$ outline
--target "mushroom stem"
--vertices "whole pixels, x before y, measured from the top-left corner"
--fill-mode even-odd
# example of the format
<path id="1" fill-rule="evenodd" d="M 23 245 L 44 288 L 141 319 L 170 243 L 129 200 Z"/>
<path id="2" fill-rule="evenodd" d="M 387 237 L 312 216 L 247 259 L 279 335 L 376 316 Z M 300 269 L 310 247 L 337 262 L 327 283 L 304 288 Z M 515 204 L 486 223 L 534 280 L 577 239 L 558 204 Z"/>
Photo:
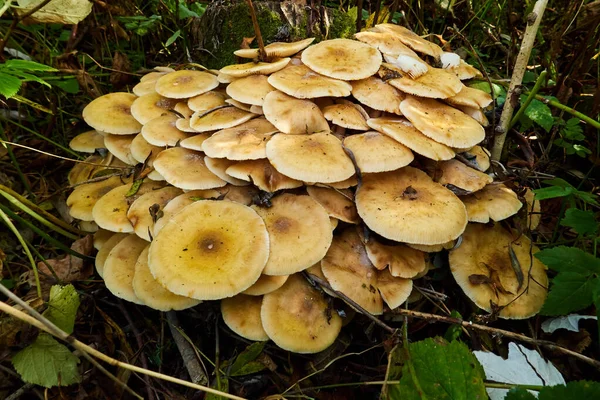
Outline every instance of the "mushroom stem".
<path id="1" fill-rule="evenodd" d="M 262 36 L 256 15 L 252 0 L 246 0 L 249 8 L 252 21 L 257 40 L 259 47 L 259 61 L 267 62 L 267 56 Z"/>
<path id="2" fill-rule="evenodd" d="M 527 17 L 527 26 L 524 35 L 520 51 L 516 60 L 509 88 L 506 96 L 506 100 L 500 119 L 500 124 L 497 128 L 499 135 L 495 137 L 494 145 L 492 151 L 492 160 L 499 160 L 501 157 L 507 133 L 508 132 L 515 105 L 512 99 L 515 94 L 515 90 L 521 85 L 527 66 L 535 40 L 540 23 L 547 4 L 549 0 L 537 0 L 532 12 Z"/>

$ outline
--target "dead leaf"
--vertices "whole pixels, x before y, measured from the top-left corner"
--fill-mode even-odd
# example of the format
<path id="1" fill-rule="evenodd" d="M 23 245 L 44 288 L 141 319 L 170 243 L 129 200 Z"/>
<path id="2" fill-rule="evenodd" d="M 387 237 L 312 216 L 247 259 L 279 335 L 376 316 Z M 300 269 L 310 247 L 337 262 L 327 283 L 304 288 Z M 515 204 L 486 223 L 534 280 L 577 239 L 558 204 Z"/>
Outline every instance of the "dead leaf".
<path id="1" fill-rule="evenodd" d="M 110 75 L 110 81 L 113 86 L 117 89 L 123 88 L 126 85 L 132 81 L 133 75 L 129 74 L 131 71 L 131 65 L 129 59 L 123 52 L 115 51 L 112 62 L 112 71 Z"/>
<path id="2" fill-rule="evenodd" d="M 249 49 L 251 48 L 250 44 L 251 45 L 255 38 L 255 36 L 251 37 L 244 37 L 240 45 L 240 49 Z"/>
<path id="3" fill-rule="evenodd" d="M 0 278 L 2 277 L 3 267 L 4 260 L 6 260 L 6 256 L 2 249 L 0 247 Z"/>

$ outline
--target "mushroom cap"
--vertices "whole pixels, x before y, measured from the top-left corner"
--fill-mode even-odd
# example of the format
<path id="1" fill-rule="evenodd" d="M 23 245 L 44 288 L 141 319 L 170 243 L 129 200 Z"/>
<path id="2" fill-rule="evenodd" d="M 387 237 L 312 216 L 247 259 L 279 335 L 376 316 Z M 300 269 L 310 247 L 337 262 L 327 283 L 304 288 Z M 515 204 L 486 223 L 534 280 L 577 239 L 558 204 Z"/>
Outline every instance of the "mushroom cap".
<path id="1" fill-rule="evenodd" d="M 148 243 L 135 235 L 128 235 L 112 248 L 104 263 L 103 274 L 103 278 L 106 286 L 113 295 L 122 299 L 138 304 L 144 304 L 142 300 L 137 297 L 133 288 L 133 282 L 137 260 L 142 252 L 146 247 Z"/>
<path id="2" fill-rule="evenodd" d="M 179 130 L 183 132 L 190 133 L 196 133 L 198 132 L 194 129 L 190 127 L 190 119 L 178 118 L 175 123 L 175 127 Z"/>
<path id="3" fill-rule="evenodd" d="M 307 185 L 314 185 L 323 187 L 327 187 L 335 189 L 347 189 L 351 187 L 354 187 L 358 185 L 358 181 L 356 175 L 354 174 L 349 178 L 342 181 L 326 183 L 308 183 L 307 181 Z"/>
<path id="4" fill-rule="evenodd" d="M 227 84 L 232 82 L 238 79 L 238 78 L 232 76 L 225 73 L 219 72 L 218 71 L 217 80 L 218 80 L 220 84 Z"/>
<path id="5" fill-rule="evenodd" d="M 203 154 L 198 152 L 180 147 L 175 147 L 163 151 L 158 155 L 154 161 L 154 167 L 165 179 L 168 183 L 183 190 L 208 189 L 225 186 L 226 182 L 211 172 L 206 166 Z"/>
<path id="6" fill-rule="evenodd" d="M 132 236 L 136 236 L 126 233 L 115 233 L 111 231 L 106 231 L 111 233 L 112 235 L 103 245 L 96 255 L 95 260 L 95 264 L 96 270 L 98 274 L 101 278 L 103 277 L 104 265 L 109 254 L 114 247 L 121 241 L 127 237 Z"/>
<path id="7" fill-rule="evenodd" d="M 250 108 L 250 112 L 251 112 L 258 115 L 264 115 L 263 109 L 262 106 L 251 105 Z"/>
<path id="8" fill-rule="evenodd" d="M 391 171 L 401 168 L 409 164 L 414 160 L 414 156 L 410 149 L 393 139 L 376 131 L 370 131 L 362 134 L 352 135 L 344 138 L 343 142 L 344 146 L 351 150 L 354 156 L 359 169 L 364 173 L 371 173 Z"/>
<path id="9" fill-rule="evenodd" d="M 217 158 L 226 158 L 232 160 L 250 160 L 266 158 L 266 143 L 277 130 L 269 121 L 261 117 L 249 121 L 236 127 L 222 130 L 217 132 L 202 143 L 202 149 L 207 156 Z"/>
<path id="10" fill-rule="evenodd" d="M 100 228 L 115 232 L 123 232 L 128 233 L 134 231 L 133 226 L 127 218 L 127 213 L 130 204 L 142 195 L 150 191 L 158 189 L 164 186 L 162 183 L 149 181 L 141 184 L 135 194 L 129 197 L 125 197 L 131 189 L 133 184 L 127 184 L 115 187 L 99 199 L 93 207 L 92 212 L 93 220 L 97 223 Z"/>
<path id="11" fill-rule="evenodd" d="M 499 306 L 505 306 L 498 314 L 499 318 L 512 319 L 523 319 L 531 317 L 539 312 L 547 296 L 548 279 L 545 265 L 532 255 L 540 250 L 524 235 L 513 235 L 498 224 L 492 227 L 479 224 L 469 224 L 463 235 L 463 240 L 460 246 L 450 252 L 449 261 L 451 271 L 458 284 L 465 293 L 478 307 L 490 312 L 492 303 Z M 520 285 L 514 268 L 520 268 L 523 278 L 522 286 Z M 513 254 L 513 262 L 511 258 L 511 247 Z"/>
<path id="12" fill-rule="evenodd" d="M 97 230 L 93 235 L 93 245 L 96 250 L 100 250 L 104 245 L 115 233 L 113 232 L 102 229 Z"/>
<path id="13" fill-rule="evenodd" d="M 422 244 L 441 244 L 457 238 L 463 232 L 467 223 L 467 214 L 464 206 L 458 197 L 441 185 L 432 181 L 424 172 L 412 167 L 405 167 L 397 171 L 374 174 L 364 174 L 363 183 L 356 191 L 356 205 L 359 214 L 370 229 L 388 239 L 400 242 Z"/>
<path id="14" fill-rule="evenodd" d="M 223 93 L 216 91 L 210 91 L 203 94 L 188 99 L 187 104 L 190 109 L 195 112 L 201 111 L 207 111 L 222 105 L 226 105 L 225 101 L 226 97 Z"/>
<path id="15" fill-rule="evenodd" d="M 307 182 L 315 182 L 326 183 L 343 181 L 351 177 L 355 172 L 354 165 L 343 149 L 341 141 L 329 133 L 316 133 L 311 135 L 288 135 L 280 134 L 274 135 L 267 144 L 267 156 L 271 164 L 281 173 L 292 178 Z"/>
<path id="16" fill-rule="evenodd" d="M 110 134 L 105 136 L 104 141 L 105 145 L 109 152 L 121 161 L 129 165 L 137 165 L 137 160 L 133 156 L 131 152 L 131 144 L 136 135 L 114 135 Z"/>
<path id="17" fill-rule="evenodd" d="M 352 224 L 357 224 L 359 221 L 359 217 L 354 202 L 354 195 L 348 190 L 338 190 L 330 188 L 315 186 L 307 186 L 306 189 L 309 195 L 321 205 L 326 210 L 330 217 Z"/>
<path id="18" fill-rule="evenodd" d="M 374 76 L 365 79 L 351 82 L 352 86 L 352 96 L 361 103 L 376 110 L 384 111 L 400 115 L 401 113 L 399 106 L 401 101 L 406 97 L 404 94 L 382 80 Z"/>
<path id="19" fill-rule="evenodd" d="M 477 77 L 483 77 L 482 73 L 474 67 L 462 60 L 461 59 L 459 65 L 448 68 L 448 70 L 456 75 L 461 80 L 466 80 L 471 79 Z"/>
<path id="20" fill-rule="evenodd" d="M 323 350 L 333 344 L 341 329 L 342 323 L 341 317 L 334 310 L 330 310 L 330 304 L 323 294 L 311 285 L 298 273 L 289 277 L 285 284 L 279 289 L 264 296 L 261 309 L 261 318 L 263 326 L 267 334 L 280 348 L 297 353 L 315 353 Z"/>
<path id="21" fill-rule="evenodd" d="M 288 279 L 289 275 L 283 275 L 275 276 L 262 274 L 258 280 L 250 287 L 241 293 L 252 296 L 261 296 L 272 292 L 280 288 Z"/>
<path id="22" fill-rule="evenodd" d="M 205 164 L 209 171 L 228 183 L 237 186 L 244 186 L 249 184 L 247 180 L 238 179 L 227 174 L 226 171 L 232 165 L 236 164 L 236 161 L 225 159 L 206 157 L 204 159 Z"/>
<path id="23" fill-rule="evenodd" d="M 262 273 L 266 275 L 288 275 L 302 271 L 321 260 L 326 253 L 332 240 L 331 227 L 328 214 L 323 207 L 309 196 L 300 196 L 286 193 L 275 197 L 271 200 L 271 207 L 266 208 L 251 206 L 263 220 L 269 234 L 269 258 Z"/>
<path id="24" fill-rule="evenodd" d="M 243 294 L 239 294 L 232 297 L 221 300 L 221 311 L 225 324 L 233 331 L 237 334 L 247 339 L 255 341 L 266 341 L 270 339 L 263 328 L 261 320 L 261 313 L 262 297 L 256 296 L 251 296 Z"/>
<path id="25" fill-rule="evenodd" d="M 256 63 L 252 62 L 241 64 L 236 64 L 227 66 L 219 70 L 219 72 L 233 78 L 242 78 L 247 76 L 260 74 L 263 75 L 269 75 L 282 69 L 290 62 L 290 58 L 282 58 L 275 61 L 267 63 L 268 62 L 258 62 Z"/>
<path id="26" fill-rule="evenodd" d="M 89 233 L 94 233 L 98 231 L 100 229 L 96 223 L 92 221 L 77 221 L 77 226 L 81 231 Z"/>
<path id="27" fill-rule="evenodd" d="M 449 147 L 437 142 L 423 134 L 404 118 L 395 118 L 384 117 L 380 118 L 372 118 L 367 120 L 367 124 L 372 128 L 390 137 L 410 149 L 414 152 L 433 160 L 446 160 L 451 159 L 455 156 L 455 152 Z"/>
<path id="28" fill-rule="evenodd" d="M 445 101 L 453 105 L 461 106 L 465 106 L 472 107 L 477 109 L 484 108 L 490 105 L 493 100 L 490 94 L 484 91 L 479 89 L 473 88 L 463 85 L 462 89 L 456 95 L 446 98 Z"/>
<path id="29" fill-rule="evenodd" d="M 142 163 L 146 162 L 148 167 L 152 167 L 153 161 L 157 154 L 164 150 L 160 147 L 152 145 L 145 140 L 142 134 L 137 134 L 133 139 L 130 145 L 130 149 L 131 157 L 138 163 Z"/>
<path id="30" fill-rule="evenodd" d="M 375 25 L 375 30 L 396 34 L 399 39 L 407 46 L 417 52 L 431 56 L 437 59 L 442 55 L 443 51 L 440 46 L 424 39 L 405 27 L 389 23 Z"/>
<path id="31" fill-rule="evenodd" d="M 486 186 L 481 190 L 472 194 L 460 198 L 465 206 L 467 211 L 469 222 L 489 223 L 492 220 L 497 222 L 505 219 L 517 213 L 523 205 L 514 192 L 501 183 L 493 183 Z"/>
<path id="32" fill-rule="evenodd" d="M 127 178 L 123 179 L 119 176 L 114 176 L 100 181 L 83 184 L 76 187 L 66 200 L 66 204 L 69 208 L 69 214 L 74 218 L 85 221 L 93 221 L 92 210 L 97 201 L 110 191 L 126 182 Z"/>
<path id="33" fill-rule="evenodd" d="M 173 216 L 164 226 L 151 244 L 149 255 L 150 270 L 159 283 L 173 293 L 201 300 L 214 300 L 233 296 L 248 288 L 257 281 L 267 261 L 269 252 L 269 237 L 263 220 L 249 207 L 229 201 L 202 200 L 192 203 Z"/>
<path id="34" fill-rule="evenodd" d="M 414 249 L 427 253 L 432 253 L 439 252 L 443 250 L 449 250 L 455 247 L 456 242 L 455 240 L 451 240 L 451 241 L 445 243 L 434 245 L 411 244 L 406 245 Z"/>
<path id="35" fill-rule="evenodd" d="M 190 127 L 198 132 L 203 132 L 212 131 L 235 127 L 257 116 L 257 115 L 232 106 L 222 108 L 216 107 L 213 111 L 195 112 L 190 119 Z"/>
<path id="36" fill-rule="evenodd" d="M 333 39 L 323 41 L 304 50 L 301 57 L 303 63 L 316 72 L 332 78 L 344 80 L 357 80 L 364 79 L 375 74 L 377 72 L 382 61 L 382 56 L 378 50 L 368 45 L 354 40 L 346 39 Z"/>
<path id="37" fill-rule="evenodd" d="M 308 38 L 294 42 L 275 42 L 268 44 L 264 48 L 267 58 L 276 57 L 289 57 L 308 47 L 316 38 Z M 234 51 L 234 54 L 239 57 L 244 58 L 254 59 L 260 56 L 260 49 L 256 48 L 257 49 L 241 49 Z"/>
<path id="38" fill-rule="evenodd" d="M 194 111 L 187 104 L 187 99 L 184 100 L 179 102 L 175 105 L 173 109 L 174 113 L 180 113 L 183 118 L 188 119 L 193 115 Z"/>
<path id="39" fill-rule="evenodd" d="M 375 267 L 379 270 L 389 269 L 391 276 L 403 278 L 413 278 L 426 269 L 426 257 L 425 253 L 402 244 L 392 246 L 383 244 L 371 238 L 365 245 L 367 254 L 369 259 Z"/>
<path id="40" fill-rule="evenodd" d="M 226 98 L 225 103 L 228 104 L 229 104 L 241 110 L 248 112 L 250 112 L 250 109 L 251 105 L 244 103 L 238 101 L 231 98 L 227 99 Z"/>
<path id="41" fill-rule="evenodd" d="M 150 93 L 139 97 L 135 100 L 131 106 L 131 115 L 141 124 L 145 124 L 151 120 L 158 117 L 171 110 L 172 110 L 179 101 L 178 99 L 170 99 L 162 96 L 157 93 Z"/>
<path id="42" fill-rule="evenodd" d="M 251 182 L 261 190 L 271 193 L 273 193 L 279 190 L 296 188 L 303 186 L 302 182 L 284 175 L 279 172 L 265 159 L 253 160 L 242 161 L 230 166 L 226 171 L 227 174 L 235 178 Z"/>
<path id="43" fill-rule="evenodd" d="M 378 49 L 382 53 L 390 55 L 406 55 L 416 59 L 420 60 L 419 56 L 410 48 L 404 44 L 396 34 L 390 32 L 374 31 L 362 31 L 357 33 L 353 36 L 358 40 Z"/>
<path id="44" fill-rule="evenodd" d="M 445 99 L 457 95 L 464 86 L 460 80 L 453 74 L 443 69 L 430 67 L 426 73 L 414 79 L 407 75 L 402 77 L 389 80 L 388 83 L 403 92 L 421 97 Z"/>
<path id="45" fill-rule="evenodd" d="M 382 298 L 391 310 L 393 310 L 401 305 L 408 300 L 413 288 L 413 281 L 410 279 L 406 279 L 398 277 L 392 276 L 389 270 L 378 271 L 377 286 Z"/>
<path id="46" fill-rule="evenodd" d="M 156 237 L 162 228 L 172 217 L 186 206 L 198 200 L 213 199 L 220 198 L 221 194 L 218 190 L 212 189 L 206 190 L 192 190 L 179 195 L 169 201 L 162 209 L 162 216 L 155 221 L 153 233 Z"/>
<path id="47" fill-rule="evenodd" d="M 138 133 L 141 128 L 141 124 L 134 118 L 132 108 L 137 98 L 134 94 L 119 92 L 106 94 L 91 101 L 83 110 L 82 115 L 86 123 L 94 129 L 103 132 L 110 133 L 116 135 L 128 135 Z"/>
<path id="48" fill-rule="evenodd" d="M 160 311 L 181 310 L 189 308 L 198 305 L 202 301 L 186 297 L 177 295 L 169 291 L 159 284 L 152 275 L 148 265 L 148 256 L 150 244 L 148 244 L 140 254 L 135 265 L 135 272 L 132 284 L 135 295 L 139 299 L 147 306 Z"/>
<path id="49" fill-rule="evenodd" d="M 477 145 L 463 153 L 461 153 L 470 163 L 477 167 L 478 170 L 483 172 L 487 171 L 490 167 L 490 152 L 482 146 Z"/>
<path id="50" fill-rule="evenodd" d="M 102 149 L 106 148 L 104 144 L 104 136 L 95 130 L 91 130 L 80 134 L 74 137 L 69 143 L 69 147 L 75 151 L 83 152 L 88 153 L 94 153 L 98 149 Z"/>
<path id="51" fill-rule="evenodd" d="M 217 87 L 219 83 L 215 75 L 206 72 L 190 70 L 179 70 L 161 76 L 156 82 L 155 91 L 159 94 L 165 97 L 177 99 L 186 98 L 190 98 L 201 94 L 211 90 Z"/>
<path id="52" fill-rule="evenodd" d="M 190 135 L 178 129 L 176 123 L 179 118 L 174 113 L 167 113 L 151 120 L 144 124 L 142 128 L 141 133 L 144 138 L 149 144 L 162 147 L 165 146 L 175 146 L 180 141 L 190 137 Z"/>
<path id="53" fill-rule="evenodd" d="M 226 89 L 226 93 L 233 99 L 240 102 L 252 105 L 262 106 L 266 95 L 275 89 L 268 81 L 267 75 L 251 75 L 237 80 L 229 84 Z"/>
<path id="54" fill-rule="evenodd" d="M 321 75 L 313 71 L 304 65 L 291 65 L 269 76 L 268 81 L 272 87 L 293 97 L 301 99 L 307 99 L 325 97 L 345 97 L 350 95 L 352 87 L 349 83 Z"/>
<path id="55" fill-rule="evenodd" d="M 320 109 L 312 102 L 308 100 L 302 100 L 289 96 L 282 92 L 278 91 L 271 91 L 265 98 L 263 106 L 263 111 L 265 118 L 279 130 L 284 133 L 293 134 L 308 134 L 316 132 L 324 132 L 329 131 L 329 126 Z"/>
<path id="56" fill-rule="evenodd" d="M 456 108 L 460 110 L 467 115 L 474 119 L 484 127 L 490 126 L 489 125 L 489 121 L 485 114 L 481 108 L 473 108 L 473 107 L 457 105 Z"/>
<path id="57" fill-rule="evenodd" d="M 203 151 L 203 143 L 212 136 L 212 132 L 202 132 L 204 133 L 199 133 L 195 135 L 187 137 L 187 138 L 182 140 L 179 144 L 182 147 L 187 149 L 199 151 Z"/>
<path id="58" fill-rule="evenodd" d="M 369 127 L 366 123 L 366 121 L 369 117 L 365 110 L 360 106 L 349 101 L 345 101 L 340 103 L 328 106 L 323 109 L 323 114 L 326 119 L 336 125 L 345 128 L 356 130 L 365 131 L 369 129 Z"/>
<path id="59" fill-rule="evenodd" d="M 151 234 L 154 228 L 155 218 L 161 211 L 168 202 L 182 193 L 180 189 L 170 186 L 148 192 L 140 196 L 132 203 L 127 212 L 127 217 L 133 226 L 135 234 L 147 241 L 151 241 Z M 152 213 L 148 210 L 153 209 Z"/>
<path id="60" fill-rule="evenodd" d="M 435 166 L 434 179 L 437 182 L 445 186 L 450 185 L 471 193 L 481 190 L 488 184 L 493 183 L 493 178 L 488 175 L 470 167 L 455 159 L 440 162 Z"/>
<path id="61" fill-rule="evenodd" d="M 137 96 L 140 96 L 156 92 L 155 87 L 156 83 L 156 79 L 152 80 L 141 81 L 132 88 L 132 92 Z"/>
<path id="62" fill-rule="evenodd" d="M 485 137 L 485 131 L 479 123 L 459 110 L 435 100 L 408 96 L 400 105 L 401 111 L 414 126 L 425 135 L 440 143 L 444 144 L 450 147 L 463 148 L 470 148 L 481 142 Z"/>
<path id="63" fill-rule="evenodd" d="M 98 172 L 102 167 L 97 167 L 99 166 L 89 164 L 89 163 L 100 164 L 106 164 L 106 159 L 99 155 L 95 154 L 91 155 L 84 160 L 87 163 L 76 163 L 73 167 L 68 174 L 68 181 L 69 185 L 76 185 L 80 183 L 84 182 L 88 180 L 92 177 L 94 173 Z"/>

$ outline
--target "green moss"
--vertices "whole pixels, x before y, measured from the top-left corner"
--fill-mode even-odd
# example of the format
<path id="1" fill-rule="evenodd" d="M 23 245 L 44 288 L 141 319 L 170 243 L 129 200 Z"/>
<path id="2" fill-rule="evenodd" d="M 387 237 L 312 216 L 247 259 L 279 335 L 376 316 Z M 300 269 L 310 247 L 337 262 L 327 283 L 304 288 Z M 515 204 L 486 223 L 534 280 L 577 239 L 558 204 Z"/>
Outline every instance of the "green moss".
<path id="1" fill-rule="evenodd" d="M 339 38 L 349 38 L 356 33 L 356 23 L 353 18 L 346 13 L 341 11 L 337 9 L 330 9 L 330 14 L 331 24 L 329 28 L 329 32 L 328 39 Z"/>

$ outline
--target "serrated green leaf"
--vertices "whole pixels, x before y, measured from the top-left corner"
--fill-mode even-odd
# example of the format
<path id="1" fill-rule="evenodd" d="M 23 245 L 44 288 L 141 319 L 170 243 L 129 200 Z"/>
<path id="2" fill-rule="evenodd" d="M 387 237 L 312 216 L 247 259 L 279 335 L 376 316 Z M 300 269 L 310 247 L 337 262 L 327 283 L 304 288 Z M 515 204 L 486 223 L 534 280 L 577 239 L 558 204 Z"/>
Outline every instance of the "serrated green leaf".
<path id="1" fill-rule="evenodd" d="M 50 72 L 54 72 L 58 71 L 58 70 L 50 66 L 39 63 L 32 61 L 25 60 L 19 59 L 13 59 L 5 62 L 3 67 L 12 69 L 17 70 L 27 71 Z"/>
<path id="2" fill-rule="evenodd" d="M 524 114 L 548 132 L 549 132 L 554 124 L 554 118 L 552 115 L 551 109 L 544 103 L 536 99 L 533 99 L 525 111 Z"/>
<path id="3" fill-rule="evenodd" d="M 51 287 L 48 307 L 43 315 L 60 328 L 69 334 L 73 332 L 76 314 L 80 303 L 80 298 L 73 285 L 70 284 L 65 286 L 55 285 Z"/>
<path id="4" fill-rule="evenodd" d="M 488 399 L 484 384 L 485 375 L 482 367 L 466 345 L 458 341 L 448 342 L 440 338 L 433 339 L 429 338 L 409 345 L 410 362 L 414 368 L 415 376 L 410 373 L 409 363 L 405 364 L 400 382 L 400 400 L 420 400 L 424 398 L 433 399 L 448 399 L 457 400 Z"/>
<path id="5" fill-rule="evenodd" d="M 231 376 L 245 375 L 243 374 L 238 374 L 244 367 L 247 364 L 253 361 L 260 355 L 264 348 L 266 342 L 254 342 L 248 346 L 237 356 L 231 367 L 229 371 Z"/>
<path id="6" fill-rule="evenodd" d="M 597 284 L 598 278 L 583 275 L 571 272 L 561 272 L 553 279 L 551 287 L 546 300 L 540 314 L 550 316 L 566 315 L 572 312 L 580 310 L 589 306 L 592 302 L 592 296 L 594 288 Z"/>
<path id="7" fill-rule="evenodd" d="M 18 78 L 8 74 L 0 72 L 0 94 L 6 97 L 6 98 L 10 98 L 17 94 L 23 82 Z"/>
<path id="8" fill-rule="evenodd" d="M 560 385 L 543 388 L 539 393 L 538 400 L 575 400 L 600 399 L 600 382 L 584 381 L 573 381 L 575 382 L 570 382 L 565 385 Z"/>
<path id="9" fill-rule="evenodd" d="M 594 273 L 600 273 L 600 260 L 589 253 L 574 247 L 559 246 L 549 249 L 545 249 L 533 255 L 549 268 L 559 272 L 568 272 L 577 273 L 585 276 Z"/>
<path id="10" fill-rule="evenodd" d="M 519 387 L 516 387 L 508 391 L 507 395 L 505 396 L 504 400 L 535 400 L 536 398 L 535 396 L 528 391 L 524 389 Z"/>
<path id="11" fill-rule="evenodd" d="M 25 72 L 21 71 L 8 70 L 6 71 L 10 73 L 26 82 L 30 81 L 39 83 L 44 85 L 50 87 L 50 84 L 45 81 L 37 76 L 30 73 Z"/>
<path id="12" fill-rule="evenodd" d="M 572 227 L 579 235 L 593 234 L 598 231 L 598 224 L 596 220 L 593 212 L 588 210 L 582 210 L 575 208 L 569 208 L 566 212 L 563 218 L 560 223 L 563 226 Z"/>
<path id="13" fill-rule="evenodd" d="M 15 369 L 20 375 L 23 381 L 49 388 L 55 386 L 67 386 L 82 381 L 77 366 L 79 360 L 66 346 L 58 342 L 48 334 L 41 332 L 35 342 L 18 353 L 11 360 Z"/>
<path id="14" fill-rule="evenodd" d="M 537 189 L 533 190 L 535 195 L 535 199 L 539 201 L 549 199 L 569 196 L 576 190 L 571 187 L 550 186 L 545 188 Z"/>
<path id="15" fill-rule="evenodd" d="M 67 79 L 65 80 L 57 80 L 52 82 L 52 85 L 57 87 L 65 91 L 66 93 L 75 94 L 79 93 L 80 89 L 80 87 L 79 82 L 75 79 Z"/>

